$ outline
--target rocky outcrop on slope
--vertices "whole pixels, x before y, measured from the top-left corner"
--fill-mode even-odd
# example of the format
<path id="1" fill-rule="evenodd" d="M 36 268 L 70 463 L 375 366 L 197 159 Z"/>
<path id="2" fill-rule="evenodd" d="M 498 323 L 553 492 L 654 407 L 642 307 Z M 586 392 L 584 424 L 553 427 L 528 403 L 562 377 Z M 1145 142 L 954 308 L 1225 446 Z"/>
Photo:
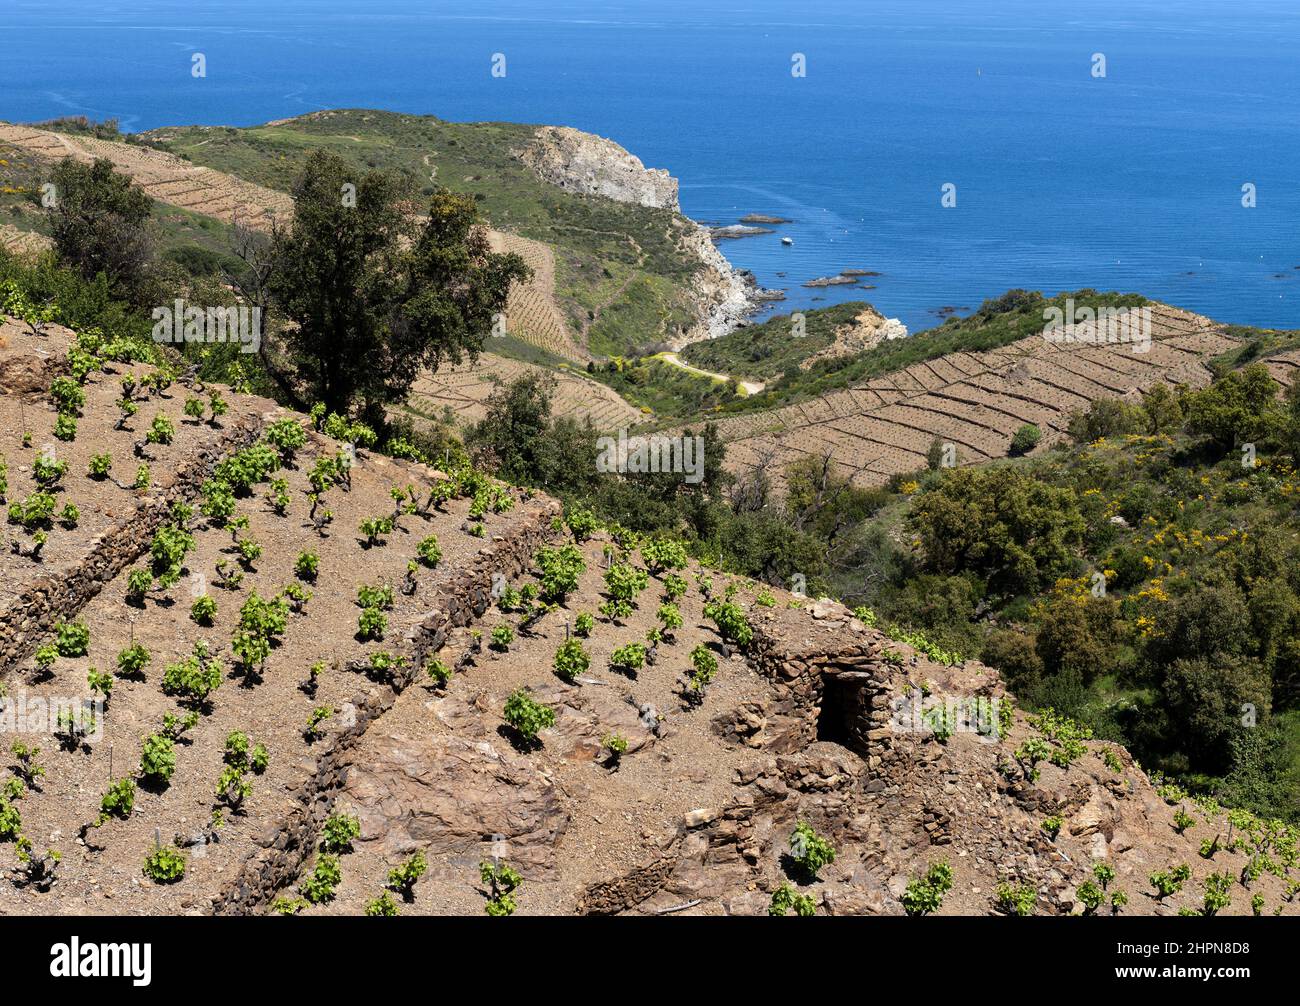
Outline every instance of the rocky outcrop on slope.
<path id="1" fill-rule="evenodd" d="M 1097 882 L 1096 866 L 1112 869 L 1098 914 L 1172 915 L 1199 909 L 1207 876 L 1228 873 L 1234 882 L 1228 914 L 1289 913 L 1295 887 L 1278 863 L 1294 861 L 1295 834 L 1273 824 L 1224 815 L 1212 802 L 1200 805 L 1155 786 L 1127 752 L 1115 745 L 1086 739 L 1073 748 L 1051 722 L 1001 709 L 1008 698 L 995 671 L 974 663 L 945 668 L 865 627 L 840 606 L 821 602 L 809 612 L 780 610 L 764 615 L 749 653 L 751 662 L 773 685 L 772 699 L 715 718 L 715 729 L 730 742 L 764 750 L 764 756 L 734 771 L 731 802 L 688 814 L 640 867 L 586 886 L 575 908 L 587 914 L 765 914 L 774 891 L 788 882 L 813 901 L 817 914 L 905 914 L 903 893 L 932 863 L 947 862 L 954 878 L 939 910 L 944 914 L 1008 914 L 1003 892 L 1015 892 L 1022 914 L 1066 915 L 1086 912 L 1082 889 Z M 792 832 L 803 821 L 832 842 L 837 856 L 814 877 L 802 876 L 790 857 Z M 1186 866 L 1187 878 L 1174 894 L 1156 897 L 1149 876 Z M 1192 825 L 1173 820 L 1179 805 L 1191 813 Z M 1209 857 L 1199 843 L 1219 835 Z M 1113 909 L 1109 898 L 1118 891 L 1127 899 Z"/>
<path id="2" fill-rule="evenodd" d="M 512 756 L 484 741 L 472 742 L 448 735 L 417 737 L 394 735 L 380 739 L 363 759 L 350 758 L 345 797 L 355 809 L 361 826 L 360 843 L 376 843 L 396 858 L 424 848 L 435 855 L 474 847 L 486 833 L 509 843 L 516 865 L 530 873 L 551 864 L 555 846 L 570 819 L 551 780 L 524 758 Z"/>
<path id="3" fill-rule="evenodd" d="M 530 145 L 516 154 L 542 181 L 570 191 L 679 214 L 678 181 L 665 170 L 646 168 L 641 160 L 611 140 L 568 127 L 540 127 Z M 710 230 L 678 215 L 674 223 L 680 232 L 679 246 L 684 259 L 700 263 L 690 283 L 696 304 L 697 322 L 671 341 L 672 349 L 705 338 L 715 338 L 730 331 L 754 311 L 761 293 L 751 273 L 736 269 L 714 245 Z"/>
<path id="4" fill-rule="evenodd" d="M 684 234 L 681 244 L 684 254 L 699 261 L 701 266 L 692 279 L 691 286 L 700 307 L 700 321 L 671 344 L 673 350 L 704 338 L 712 339 L 727 334 L 752 313 L 759 302 L 761 291 L 752 274 L 746 270 L 737 270 L 717 248 L 705 228 L 692 224 Z"/>
<path id="5" fill-rule="evenodd" d="M 886 318 L 868 304 L 850 323 L 841 326 L 836 330 L 833 343 L 804 359 L 799 365 L 800 369 L 807 370 L 821 360 L 854 355 L 870 349 L 884 341 L 907 337 L 908 329 L 897 318 Z"/>
<path id="6" fill-rule="evenodd" d="M 605 197 L 616 201 L 679 212 L 678 183 L 665 169 L 646 168 L 641 160 L 614 141 L 569 127 L 546 126 L 538 129 L 532 144 L 519 153 L 520 159 L 544 181 L 570 191 Z"/>

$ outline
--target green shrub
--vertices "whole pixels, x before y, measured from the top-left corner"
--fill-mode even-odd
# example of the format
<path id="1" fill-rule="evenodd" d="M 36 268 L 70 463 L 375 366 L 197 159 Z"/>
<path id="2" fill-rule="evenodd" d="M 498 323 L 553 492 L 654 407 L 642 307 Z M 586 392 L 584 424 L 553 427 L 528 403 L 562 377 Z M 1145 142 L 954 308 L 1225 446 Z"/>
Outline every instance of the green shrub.
<path id="1" fill-rule="evenodd" d="M 575 539 L 579 542 L 585 542 L 600 525 L 598 520 L 589 510 L 579 509 L 565 510 L 565 521 Z"/>
<path id="2" fill-rule="evenodd" d="M 301 552 L 296 559 L 294 567 L 296 577 L 309 582 L 314 582 L 317 578 L 319 566 L 319 555 L 313 552 Z"/>
<path id="3" fill-rule="evenodd" d="M 90 635 L 87 625 L 83 622 L 61 622 L 55 625 L 56 645 L 60 656 L 71 658 L 85 656 L 88 651 Z"/>
<path id="4" fill-rule="evenodd" d="M 1025 455 L 1035 448 L 1041 440 L 1042 435 L 1039 427 L 1033 424 L 1025 424 L 1016 429 L 1012 437 L 1010 445 L 1010 453 L 1015 456 Z"/>
<path id="5" fill-rule="evenodd" d="M 146 858 L 143 869 L 144 875 L 156 883 L 169 884 L 177 882 L 184 877 L 186 866 L 186 857 L 175 848 L 168 846 L 161 846 Z"/>
<path id="6" fill-rule="evenodd" d="M 352 841 L 360 835 L 360 823 L 357 817 L 340 813 L 333 813 L 326 821 L 322 828 L 321 851 L 328 853 L 343 853 L 351 851 Z"/>
<path id="7" fill-rule="evenodd" d="M 488 900 L 485 906 L 486 913 L 492 917 L 502 917 L 512 915 L 517 908 L 514 893 L 522 882 L 522 877 L 505 863 L 495 865 L 485 861 L 480 864 L 480 880 L 488 890 Z"/>
<path id="8" fill-rule="evenodd" d="M 145 669 L 149 664 L 151 657 L 149 651 L 141 644 L 135 643 L 119 652 L 117 659 L 117 672 L 120 677 L 129 678 L 143 678 Z"/>
<path id="9" fill-rule="evenodd" d="M 389 894 L 385 892 L 366 904 L 364 911 L 366 917 L 394 917 L 400 914 L 398 907 Z"/>
<path id="10" fill-rule="evenodd" d="M 170 445 L 173 441 L 175 430 L 174 425 L 166 415 L 157 415 L 153 420 L 149 429 L 146 434 L 146 441 L 150 444 Z"/>
<path id="11" fill-rule="evenodd" d="M 1083 915 L 1093 915 L 1104 901 L 1105 896 L 1100 887 L 1090 879 L 1077 886 L 1077 895 L 1084 908 Z"/>
<path id="12" fill-rule="evenodd" d="M 503 652 L 508 651 L 510 645 L 514 640 L 515 636 L 514 631 L 510 626 L 503 624 L 495 626 L 490 633 L 491 643 L 493 648 Z"/>
<path id="13" fill-rule="evenodd" d="M 42 454 L 33 461 L 32 468 L 32 477 L 44 491 L 51 489 L 60 483 L 68 471 L 68 466 L 66 462 L 58 460 L 51 455 Z"/>
<path id="14" fill-rule="evenodd" d="M 164 784 L 168 782 L 175 770 L 176 762 L 173 739 L 156 733 L 146 738 L 143 744 L 140 766 L 140 774 L 145 780 L 155 784 Z"/>
<path id="15" fill-rule="evenodd" d="M 220 686 L 223 676 L 223 668 L 220 662 L 209 655 L 205 644 L 201 642 L 195 644 L 194 654 L 184 659 L 165 667 L 162 683 L 163 694 L 176 697 L 184 703 L 197 707 L 204 705 L 215 690 Z"/>
<path id="16" fill-rule="evenodd" d="M 1149 882 L 1156 892 L 1157 901 L 1163 901 L 1163 899 L 1179 892 L 1191 875 L 1190 868 L 1185 864 L 1180 864 L 1167 871 L 1159 871 L 1152 873 L 1149 877 Z"/>
<path id="17" fill-rule="evenodd" d="M 46 492 L 35 492 L 22 501 L 11 504 L 8 510 L 8 519 L 10 523 L 19 524 L 28 532 L 40 527 L 49 527 L 54 516 L 57 503 L 55 496 Z"/>
<path id="18" fill-rule="evenodd" d="M 663 603 L 658 610 L 657 616 L 665 632 L 671 632 L 682 627 L 683 623 L 683 618 L 677 605 L 670 603 Z"/>
<path id="19" fill-rule="evenodd" d="M 775 917 L 785 917 L 793 907 L 797 916 L 806 917 L 814 916 L 816 903 L 812 896 L 798 894 L 789 883 L 785 881 L 773 894 L 768 909 L 768 915 Z"/>
<path id="20" fill-rule="evenodd" d="M 84 390 L 78 382 L 66 376 L 60 376 L 53 379 L 50 388 L 50 392 L 60 414 L 78 415 L 85 405 L 86 399 Z"/>
<path id="21" fill-rule="evenodd" d="M 105 704 L 110 700 L 115 680 L 112 674 L 107 672 L 100 672 L 96 667 L 89 667 L 87 673 L 87 684 L 93 694 L 102 694 Z"/>
<path id="22" fill-rule="evenodd" d="M 341 870 L 338 857 L 327 853 L 322 853 L 317 859 L 312 873 L 301 885 L 301 894 L 309 902 L 315 905 L 329 902 L 334 898 L 337 885 L 341 882 Z"/>
<path id="23" fill-rule="evenodd" d="M 997 909 L 1008 915 L 1015 916 L 1032 916 L 1037 900 L 1037 893 L 1032 885 L 1026 884 L 1017 886 L 1003 883 L 996 888 L 994 902 Z"/>
<path id="24" fill-rule="evenodd" d="M 722 638 L 728 642 L 742 647 L 748 645 L 754 634 L 746 615 L 739 605 L 729 601 L 711 601 L 705 604 L 705 615 L 715 623 Z"/>
<path id="25" fill-rule="evenodd" d="M 568 544 L 558 547 L 541 547 L 536 554 L 536 561 L 541 573 L 542 595 L 549 600 L 561 603 L 577 586 L 580 578 L 587 567 L 581 551 L 576 545 Z"/>
<path id="26" fill-rule="evenodd" d="M 6 797 L 0 796 L 0 842 L 15 841 L 22 833 L 22 827 L 21 816 L 19 812 Z"/>
<path id="27" fill-rule="evenodd" d="M 422 540 L 417 547 L 417 554 L 421 562 L 428 567 L 435 567 L 441 561 L 442 552 L 436 535 L 430 535 Z"/>
<path id="28" fill-rule="evenodd" d="M 663 578 L 664 594 L 667 600 L 674 603 L 684 597 L 688 589 L 687 581 L 682 577 L 674 573 L 668 573 Z"/>
<path id="29" fill-rule="evenodd" d="M 226 484 L 235 495 L 245 496 L 250 493 L 252 486 L 268 480 L 282 465 L 277 452 L 267 444 L 259 441 L 249 447 L 233 453 L 216 465 L 213 472 L 214 481 Z"/>
<path id="30" fill-rule="evenodd" d="M 211 626 L 217 613 L 217 604 L 210 596 L 205 595 L 196 599 L 191 607 L 190 618 L 198 624 L 205 626 Z"/>
<path id="31" fill-rule="evenodd" d="M 200 512 L 209 518 L 218 526 L 225 524 L 233 515 L 236 509 L 236 498 L 233 488 L 226 482 L 214 479 L 204 483 L 201 490 L 202 498 L 199 507 Z"/>
<path id="32" fill-rule="evenodd" d="M 364 519 L 359 526 L 360 533 L 364 536 L 363 545 L 367 548 L 386 544 L 386 536 L 392 533 L 394 529 L 394 519 L 390 516 Z"/>
<path id="33" fill-rule="evenodd" d="M 808 878 L 815 879 L 820 869 L 834 861 L 836 854 L 830 842 L 817 834 L 807 822 L 799 821 L 791 835 L 789 841 L 791 858 L 798 870 Z"/>
<path id="34" fill-rule="evenodd" d="M 425 671 L 434 686 L 441 686 L 446 684 L 452 676 L 452 671 L 443 660 L 435 657 L 426 662 Z"/>
<path id="35" fill-rule="evenodd" d="M 427 864 L 423 851 L 417 851 L 410 859 L 389 871 L 386 885 L 390 891 L 401 894 L 406 900 L 410 898 L 415 884 L 427 870 Z"/>
<path id="36" fill-rule="evenodd" d="M 53 436 L 60 441 L 71 442 L 75 440 L 77 432 L 77 419 L 70 415 L 62 414 L 56 418 L 53 428 Z"/>
<path id="37" fill-rule="evenodd" d="M 100 812 L 95 826 L 100 826 L 113 816 L 125 820 L 133 811 L 136 792 L 136 782 L 129 778 L 123 778 L 110 785 L 101 800 Z"/>
<path id="38" fill-rule="evenodd" d="M 647 654 L 646 647 L 637 641 L 617 648 L 611 653 L 611 667 L 621 668 L 630 673 L 634 674 L 644 666 Z"/>
<path id="39" fill-rule="evenodd" d="M 285 418 L 270 424 L 264 434 L 265 440 L 277 449 L 282 463 L 287 464 L 292 461 L 298 450 L 306 444 L 306 433 L 301 424 L 291 418 Z"/>
<path id="40" fill-rule="evenodd" d="M 554 657 L 553 666 L 556 674 L 567 682 L 573 683 L 579 675 L 586 672 L 590 665 L 590 657 L 581 644 L 577 639 L 569 639 L 558 647 Z"/>
<path id="41" fill-rule="evenodd" d="M 930 865 L 924 875 L 910 880 L 901 898 L 907 916 L 918 917 L 924 916 L 940 909 L 944 896 L 952 889 L 954 876 L 952 868 L 946 860 Z"/>
<path id="42" fill-rule="evenodd" d="M 331 707 L 321 706 L 314 709 L 310 715 L 304 731 L 304 736 L 309 743 L 323 735 L 322 724 L 332 716 L 334 711 Z"/>
<path id="43" fill-rule="evenodd" d="M 606 571 L 604 577 L 609 595 L 613 600 L 624 602 L 627 606 L 633 604 L 638 593 L 648 585 L 648 574 L 644 571 L 625 562 L 612 564 Z"/>
<path id="44" fill-rule="evenodd" d="M 688 563 L 688 555 L 686 549 L 680 542 L 670 539 L 658 539 L 646 542 L 641 549 L 642 558 L 651 573 L 657 574 L 665 570 L 678 570 L 686 567 Z"/>
<path id="45" fill-rule="evenodd" d="M 362 610 L 358 623 L 358 638 L 363 641 L 372 640 L 382 640 L 387 628 L 387 618 L 378 607 L 369 607 Z"/>
<path id="46" fill-rule="evenodd" d="M 503 715 L 505 720 L 520 736 L 524 741 L 531 744 L 535 741 L 539 731 L 555 725 L 555 713 L 552 708 L 534 701 L 524 689 L 518 689 L 510 695 L 505 704 Z"/>

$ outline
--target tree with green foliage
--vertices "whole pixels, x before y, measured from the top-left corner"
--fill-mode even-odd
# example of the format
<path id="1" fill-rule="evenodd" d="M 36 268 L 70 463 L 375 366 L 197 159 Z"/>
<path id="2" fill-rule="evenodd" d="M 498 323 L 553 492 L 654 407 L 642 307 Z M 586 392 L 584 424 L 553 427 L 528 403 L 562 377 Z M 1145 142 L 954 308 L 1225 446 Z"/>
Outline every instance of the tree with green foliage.
<path id="1" fill-rule="evenodd" d="M 1018 456 L 1026 454 L 1033 450 L 1041 440 L 1042 434 L 1040 428 L 1033 424 L 1024 424 L 1017 428 L 1012 437 L 1008 451 L 1014 456 Z"/>
<path id="2" fill-rule="evenodd" d="M 936 572 L 951 574 L 970 571 L 987 578 L 992 588 L 1020 592 L 1037 589 L 1071 569 L 1080 553 L 1085 526 L 1073 490 L 1046 485 L 1028 474 L 1010 466 L 987 469 L 966 468 L 947 470 L 935 487 L 919 493 L 907 518 L 907 527 L 920 540 L 925 566 Z"/>
<path id="3" fill-rule="evenodd" d="M 378 414 L 385 404 L 404 398 L 418 372 L 476 355 L 504 307 L 512 283 L 526 281 L 530 272 L 518 255 L 492 253 L 474 199 L 439 188 L 429 200 L 427 215 L 413 229 L 403 188 L 395 176 L 377 171 L 359 173 L 338 155 L 318 150 L 309 157 L 293 188 L 295 207 L 292 225 L 274 236 L 268 290 L 281 311 L 294 323 L 283 333 L 291 367 L 311 400 L 323 402 L 329 412 L 347 415 L 358 402 L 367 413 Z"/>
<path id="4" fill-rule="evenodd" d="M 147 301 L 146 281 L 152 254 L 152 242 L 148 227 L 153 203 L 149 196 L 132 182 L 130 176 L 116 171 L 112 161 L 102 157 L 87 165 L 68 156 L 56 166 L 51 178 L 55 199 L 47 212 L 56 255 L 63 264 L 70 266 L 89 281 L 104 274 L 113 296 L 140 305 Z"/>
<path id="5" fill-rule="evenodd" d="M 1242 369 L 1228 372 L 1206 388 L 1188 393 L 1184 400 L 1188 432 L 1206 435 L 1225 451 L 1240 443 L 1261 441 L 1281 431 L 1284 415 L 1277 399 L 1279 386 L 1263 363 L 1253 363 Z"/>

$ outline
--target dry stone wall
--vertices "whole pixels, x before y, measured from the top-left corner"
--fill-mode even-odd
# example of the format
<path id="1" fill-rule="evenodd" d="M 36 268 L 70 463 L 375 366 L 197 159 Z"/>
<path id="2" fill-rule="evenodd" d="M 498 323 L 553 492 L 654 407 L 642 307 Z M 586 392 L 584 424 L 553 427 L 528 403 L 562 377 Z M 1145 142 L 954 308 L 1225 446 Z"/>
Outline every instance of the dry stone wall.
<path id="1" fill-rule="evenodd" d="M 138 501 L 131 514 L 88 543 L 88 551 L 76 566 L 39 578 L 0 612 L 0 681 L 20 665 L 52 631 L 57 622 L 75 617 L 116 575 L 139 560 L 149 547 L 150 540 L 175 501 L 192 502 L 217 463 L 226 455 L 251 445 L 259 436 L 271 416 L 267 414 L 242 418 L 228 425 L 220 439 L 184 460 L 176 469 L 172 486 L 152 493 Z"/>
<path id="2" fill-rule="evenodd" d="M 323 824 L 347 781 L 347 757 L 372 723 L 387 712 L 427 659 L 444 645 L 451 629 L 469 625 L 482 616 L 491 604 L 494 576 L 514 577 L 531 567 L 534 552 L 553 537 L 552 521 L 561 514 L 559 504 L 549 499 L 537 501 L 530 513 L 507 534 L 494 539 L 491 545 L 480 550 L 473 565 L 459 573 L 442 591 L 438 604 L 408 631 L 394 655 L 406 658 L 405 671 L 371 695 L 355 699 L 355 722 L 334 737 L 330 747 L 318 759 L 315 772 L 299 788 L 287 817 L 268 827 L 259 840 L 262 851 L 247 859 L 238 877 L 212 903 L 213 914 L 253 914 L 266 905 L 278 890 L 293 881 L 314 849 Z"/>

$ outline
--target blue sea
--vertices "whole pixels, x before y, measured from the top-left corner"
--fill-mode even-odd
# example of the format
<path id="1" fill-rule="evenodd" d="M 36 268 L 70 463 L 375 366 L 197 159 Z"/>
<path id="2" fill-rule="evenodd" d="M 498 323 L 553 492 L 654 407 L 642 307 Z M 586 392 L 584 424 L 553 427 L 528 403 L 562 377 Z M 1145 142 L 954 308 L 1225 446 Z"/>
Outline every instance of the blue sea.
<path id="1" fill-rule="evenodd" d="M 1135 290 L 1228 322 L 1300 328 L 1300 4 L 1262 0 L 1155 2 L 1148 0 L 681 0 L 450 2 L 435 0 L 4 0 L 0 15 L 0 118 L 21 122 L 71 114 L 118 118 L 128 130 L 189 123 L 247 125 L 330 107 L 376 107 L 457 119 L 567 124 L 610 137 L 681 179 L 683 211 L 698 220 L 727 224 L 752 211 L 792 218 L 780 233 L 723 243 L 724 252 L 766 286 L 788 290 L 784 310 L 862 298 L 916 330 L 935 324 L 943 307 L 970 309 L 1010 288 Z M 853 268 L 878 272 L 870 288 L 806 289 L 803 281 Z M 194 51 L 207 56 L 207 79 L 189 75 Z M 490 74 L 494 52 L 506 56 L 506 76 Z M 945 185 L 955 186 L 955 206 L 941 205 Z M 1254 186 L 1256 206 L 1242 206 L 1246 185 Z M 807 75 L 792 75 L 796 53 L 802 54 Z M 1105 76 L 1094 75 L 1095 53 L 1105 57 Z"/>

